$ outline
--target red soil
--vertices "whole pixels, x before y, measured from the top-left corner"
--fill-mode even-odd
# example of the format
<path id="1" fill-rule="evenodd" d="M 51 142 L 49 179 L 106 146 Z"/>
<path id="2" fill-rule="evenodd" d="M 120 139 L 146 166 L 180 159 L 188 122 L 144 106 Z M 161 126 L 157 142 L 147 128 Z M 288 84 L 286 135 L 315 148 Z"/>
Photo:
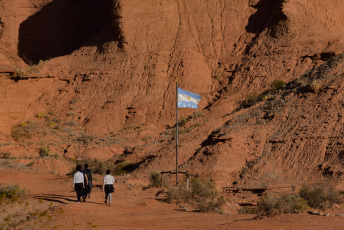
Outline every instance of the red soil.
<path id="1" fill-rule="evenodd" d="M 185 126 L 180 127 L 179 155 L 180 169 L 213 178 L 218 188 L 233 185 L 263 187 L 321 182 L 343 189 L 344 157 L 344 116 L 343 112 L 344 62 L 343 56 L 344 46 L 344 2 L 340 0 L 314 0 L 310 1 L 292 0 L 239 0 L 235 1 L 203 0 L 104 0 L 95 4 L 93 0 L 74 1 L 64 0 L 0 0 L 0 154 L 7 154 L 28 164 L 34 159 L 34 167 L 43 171 L 53 171 L 63 174 L 70 170 L 69 163 L 60 167 L 61 162 L 57 160 L 37 159 L 41 147 L 49 147 L 51 155 L 58 155 L 62 160 L 74 157 L 96 158 L 117 164 L 128 160 L 135 166 L 133 175 L 144 179 L 153 170 L 165 171 L 175 169 L 175 144 L 174 133 L 175 117 L 175 82 L 178 77 L 180 87 L 201 95 L 200 110 L 180 109 L 180 117 L 188 118 Z M 259 94 L 271 88 L 271 83 L 278 79 L 288 83 L 286 87 L 250 108 L 238 110 L 238 102 L 255 93 Z M 298 216 L 278 216 L 270 221 L 292 218 L 296 224 Z M 313 92 L 308 86 L 315 81 L 320 88 Z M 267 223 L 270 218 L 246 223 Z M 167 204 L 155 201 L 157 209 Z M 173 215 L 190 215 L 172 210 Z M 306 215 L 309 219 L 321 218 Z"/>
<path id="2" fill-rule="evenodd" d="M 344 218 L 337 216 L 316 216 L 307 214 L 295 215 L 290 214 L 267 218 L 255 219 L 253 215 L 242 215 L 234 214 L 224 215 L 212 213 L 200 213 L 189 211 L 185 211 L 174 204 L 170 204 L 156 199 L 155 195 L 158 190 L 154 189 L 142 190 L 143 183 L 130 177 L 117 177 L 118 182 L 116 185 L 112 206 L 106 206 L 104 203 L 104 195 L 98 186 L 101 185 L 102 177 L 96 177 L 97 181 L 94 183 L 97 187 L 93 188 L 91 199 L 84 203 L 79 204 L 75 202 L 76 198 L 75 194 L 72 190 L 72 178 L 64 176 L 56 176 L 47 174 L 35 173 L 28 173 L 12 170 L 5 170 L 1 169 L 1 183 L 5 185 L 10 184 L 17 184 L 30 191 L 30 199 L 43 199 L 58 205 L 63 210 L 51 218 L 45 226 L 48 229 L 86 229 L 90 228 L 101 229 L 341 229 L 344 223 Z M 126 181 L 132 185 L 129 191 Z M 43 217 L 41 221 L 46 221 Z"/>

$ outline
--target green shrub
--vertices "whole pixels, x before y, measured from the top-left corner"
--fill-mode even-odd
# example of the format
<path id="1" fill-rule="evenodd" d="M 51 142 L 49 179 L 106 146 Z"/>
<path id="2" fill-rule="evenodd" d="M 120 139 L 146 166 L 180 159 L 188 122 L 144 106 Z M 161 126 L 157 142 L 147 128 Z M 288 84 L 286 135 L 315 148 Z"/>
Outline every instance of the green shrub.
<path id="1" fill-rule="evenodd" d="M 308 186 L 310 185 L 303 185 L 299 192 L 300 197 L 301 197 L 306 200 L 309 206 L 313 208 L 330 208 L 334 205 L 332 204 L 338 203 L 340 202 L 340 198 L 338 193 L 334 190 L 332 186 L 318 185 Z"/>
<path id="2" fill-rule="evenodd" d="M 185 186 L 171 187 L 168 189 L 167 196 L 167 200 L 171 202 L 171 201 L 175 201 L 178 203 L 188 203 L 192 205 L 202 212 L 214 211 L 218 211 L 225 202 L 223 196 L 220 196 L 218 191 L 214 187 L 210 180 L 202 180 L 194 177 L 191 181 L 191 188 L 186 190 Z"/>
<path id="3" fill-rule="evenodd" d="M 25 190 L 21 189 L 18 185 L 13 185 L 4 187 L 0 185 L 0 203 L 4 202 L 7 199 L 11 201 L 11 202 L 15 202 L 16 201 L 20 198 L 24 197 L 26 194 Z"/>

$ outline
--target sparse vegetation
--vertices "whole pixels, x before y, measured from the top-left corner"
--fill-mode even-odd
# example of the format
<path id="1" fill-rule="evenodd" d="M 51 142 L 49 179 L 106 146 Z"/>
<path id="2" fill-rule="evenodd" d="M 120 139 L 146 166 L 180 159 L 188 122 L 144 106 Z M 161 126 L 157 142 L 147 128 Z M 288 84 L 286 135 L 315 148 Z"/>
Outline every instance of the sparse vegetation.
<path id="1" fill-rule="evenodd" d="M 44 118 L 45 116 L 45 114 L 43 113 L 39 113 L 35 116 L 38 118 Z"/>
<path id="2" fill-rule="evenodd" d="M 277 196 L 276 194 L 269 192 L 267 192 L 261 197 L 257 204 L 257 214 L 260 215 L 267 216 L 271 216 L 284 213 L 300 213 L 305 212 L 308 208 L 307 201 L 295 194 L 285 194 L 281 196 Z"/>
<path id="3" fill-rule="evenodd" d="M 9 159 L 11 154 L 12 153 L 4 152 L 2 153 L 0 153 L 0 159 Z"/>
<path id="4" fill-rule="evenodd" d="M 134 164 L 132 162 L 128 161 L 125 161 L 118 163 L 115 167 L 113 171 L 113 174 L 116 175 L 130 174 L 133 170 L 133 166 Z"/>
<path id="5" fill-rule="evenodd" d="M 222 76 L 221 72 L 218 72 L 212 77 L 216 80 L 220 80 L 221 78 L 221 74 Z"/>
<path id="6" fill-rule="evenodd" d="M 159 187 L 163 186 L 164 185 L 165 186 L 169 184 L 168 178 L 167 177 L 163 177 L 163 185 L 161 184 L 162 181 L 161 180 L 162 176 L 160 172 L 158 171 L 154 171 L 150 173 L 149 178 L 150 183 L 148 187 Z"/>
<path id="7" fill-rule="evenodd" d="M 319 90 L 320 86 L 317 80 L 313 80 L 309 85 L 308 87 L 311 92 L 317 93 Z"/>
<path id="8" fill-rule="evenodd" d="M 83 164 L 87 163 L 89 164 L 89 168 L 91 168 L 94 174 L 105 175 L 106 170 L 109 169 L 113 172 L 114 168 L 115 168 L 113 163 L 110 163 L 105 161 L 101 161 L 97 159 L 87 159 L 80 162 L 77 162 L 77 164 L 83 165 Z M 75 168 L 73 168 L 71 173 L 69 174 L 73 174 L 75 172 Z"/>
<path id="9" fill-rule="evenodd" d="M 70 102 L 70 104 L 74 104 L 78 102 L 78 100 L 76 99 L 72 99 Z"/>
<path id="10" fill-rule="evenodd" d="M 43 146 L 39 148 L 39 156 L 43 158 L 44 157 L 50 156 L 50 151 L 49 147 Z"/>
<path id="11" fill-rule="evenodd" d="M 332 186 L 318 185 L 308 186 L 310 185 L 303 185 L 299 192 L 300 197 L 301 197 L 306 200 L 309 206 L 313 208 L 331 208 L 335 203 L 339 203 L 341 200 L 338 192 L 336 192 Z"/>
<path id="12" fill-rule="evenodd" d="M 182 127 L 186 125 L 187 121 L 188 120 L 184 117 L 180 117 L 178 120 L 178 126 Z"/>
<path id="13" fill-rule="evenodd" d="M 12 202 L 18 201 L 20 199 L 18 198 L 23 198 L 26 194 L 25 190 L 21 189 L 18 185 L 13 185 L 4 187 L 0 185 L 0 203 L 2 203 L 6 200 L 8 200 Z"/>
<path id="14" fill-rule="evenodd" d="M 19 68 L 15 68 L 15 76 L 13 77 L 22 78 L 26 78 L 27 74 L 25 70 Z"/>
<path id="15" fill-rule="evenodd" d="M 57 125 L 55 122 L 51 121 L 48 123 L 49 128 L 50 127 L 56 127 Z"/>
<path id="16" fill-rule="evenodd" d="M 284 81 L 280 80 L 276 80 L 272 82 L 271 85 L 271 89 L 275 92 L 276 92 L 284 87 L 286 84 Z"/>
<path id="17" fill-rule="evenodd" d="M 87 133 L 81 133 L 79 137 L 78 136 L 77 141 L 81 142 L 86 145 L 90 143 L 94 140 L 94 136 L 86 134 Z"/>
<path id="18" fill-rule="evenodd" d="M 250 107 L 254 105 L 258 102 L 259 102 L 259 95 L 255 92 L 250 94 L 246 97 L 246 99 L 244 100 L 239 102 L 240 109 L 241 108 L 246 108 Z"/>
<path id="19" fill-rule="evenodd" d="M 198 111 L 194 112 L 191 116 L 190 114 L 189 119 L 196 119 L 200 117 L 204 117 L 205 116 L 204 113 L 201 112 L 201 111 Z"/>
<path id="20" fill-rule="evenodd" d="M 11 136 L 15 139 L 13 140 L 19 141 L 23 139 L 26 139 L 31 137 L 30 131 L 34 130 L 36 128 L 28 124 L 28 122 L 24 122 L 19 125 L 13 127 L 11 131 Z"/>
<path id="21" fill-rule="evenodd" d="M 64 125 L 71 126 L 76 126 L 75 122 L 73 121 L 68 121 L 64 123 Z"/>
<path id="22" fill-rule="evenodd" d="M 220 196 L 218 190 L 217 192 L 210 180 L 202 180 L 198 178 L 193 178 L 191 181 L 191 189 L 186 189 L 185 186 L 171 187 L 168 190 L 167 196 L 167 200 L 170 202 L 174 201 L 178 203 L 187 203 L 192 205 L 202 212 L 216 211 L 219 212 L 222 206 L 225 202 L 224 197 Z"/>
<path id="23" fill-rule="evenodd" d="M 150 184 L 148 185 L 151 187 L 160 187 L 161 185 L 161 176 L 160 172 L 156 171 L 155 171 L 151 172 L 151 173 L 149 177 Z"/>
<path id="24" fill-rule="evenodd" d="M 238 212 L 238 214 L 257 214 L 258 212 L 258 208 L 255 206 L 244 206 L 240 208 Z"/>

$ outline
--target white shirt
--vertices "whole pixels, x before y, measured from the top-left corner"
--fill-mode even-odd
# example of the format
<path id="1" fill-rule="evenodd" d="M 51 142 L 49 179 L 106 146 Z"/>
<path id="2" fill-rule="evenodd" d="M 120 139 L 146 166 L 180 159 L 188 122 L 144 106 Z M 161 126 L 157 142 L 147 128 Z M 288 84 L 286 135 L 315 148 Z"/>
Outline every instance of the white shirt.
<path id="1" fill-rule="evenodd" d="M 104 176 L 104 183 L 107 184 L 113 184 L 115 181 L 114 177 L 111 175 L 108 175 Z"/>
<path id="2" fill-rule="evenodd" d="M 72 182 L 77 183 L 83 183 L 84 181 L 84 177 L 83 173 L 82 173 L 78 171 L 78 173 L 77 171 L 74 175 L 74 181 Z"/>

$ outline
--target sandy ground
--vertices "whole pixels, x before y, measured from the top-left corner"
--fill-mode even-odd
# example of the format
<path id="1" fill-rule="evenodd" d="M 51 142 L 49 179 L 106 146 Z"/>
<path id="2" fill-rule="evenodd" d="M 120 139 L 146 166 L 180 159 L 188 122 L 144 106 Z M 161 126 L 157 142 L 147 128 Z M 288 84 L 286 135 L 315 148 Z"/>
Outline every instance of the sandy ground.
<path id="1" fill-rule="evenodd" d="M 43 173 L 24 172 L 13 170 L 2 170 L 0 172 L 0 183 L 4 185 L 17 184 L 21 187 L 28 190 L 30 194 L 28 199 L 32 201 L 35 199 L 45 200 L 53 203 L 63 210 L 55 214 L 44 227 L 48 229 L 343 229 L 344 223 L 344 217 L 336 216 L 318 216 L 307 214 L 294 214 L 282 215 L 270 218 L 265 217 L 260 219 L 255 218 L 253 215 L 241 215 L 235 214 L 223 215 L 215 213 L 202 213 L 182 210 L 174 204 L 170 204 L 155 198 L 156 189 L 149 189 L 143 190 L 141 185 L 136 182 L 130 184 L 130 178 L 116 177 L 118 181 L 113 199 L 112 205 L 108 206 L 104 204 L 104 194 L 100 189 L 101 181 L 101 177 L 96 177 L 95 186 L 92 191 L 91 198 L 84 203 L 76 203 L 76 195 L 72 188 L 72 178 L 67 176 L 59 176 Z M 128 184 L 131 189 L 128 189 Z"/>

